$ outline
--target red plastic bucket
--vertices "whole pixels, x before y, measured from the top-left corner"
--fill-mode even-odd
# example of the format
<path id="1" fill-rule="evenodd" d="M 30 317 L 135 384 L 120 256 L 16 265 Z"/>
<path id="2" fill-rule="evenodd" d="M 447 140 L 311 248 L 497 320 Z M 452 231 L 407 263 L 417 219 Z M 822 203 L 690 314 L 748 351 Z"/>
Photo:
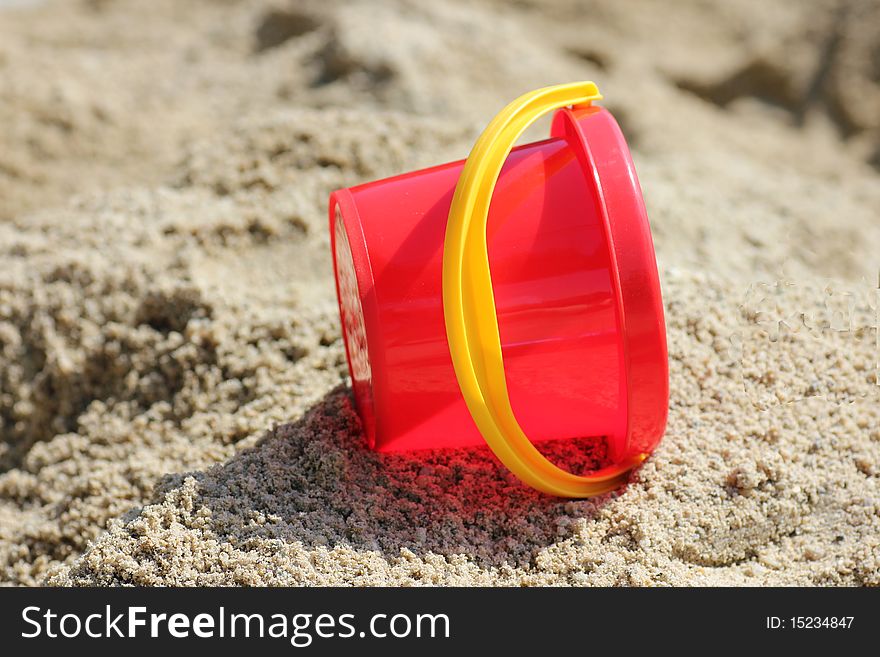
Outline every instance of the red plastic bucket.
<path id="1" fill-rule="evenodd" d="M 596 106 L 556 111 L 550 139 L 514 148 L 503 167 L 492 198 L 487 227 L 488 250 L 509 399 L 516 418 L 531 441 L 588 436 L 605 437 L 612 463 L 652 451 L 664 433 L 668 403 L 668 364 L 662 302 L 650 230 L 636 174 L 623 135 L 609 111 Z M 450 205 L 464 160 L 333 192 L 329 206 L 331 240 L 344 337 L 356 403 L 370 446 L 380 451 L 460 447 L 484 442 L 462 398 L 447 343 L 441 292 L 444 237 Z"/>

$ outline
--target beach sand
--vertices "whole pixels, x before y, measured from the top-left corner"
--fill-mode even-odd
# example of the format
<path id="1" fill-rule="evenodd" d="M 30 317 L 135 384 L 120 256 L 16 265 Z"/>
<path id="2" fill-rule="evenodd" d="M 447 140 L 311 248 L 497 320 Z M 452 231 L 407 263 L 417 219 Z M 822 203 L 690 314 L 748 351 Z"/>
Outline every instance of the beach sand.
<path id="1" fill-rule="evenodd" d="M 723 1 L 679 3 L 553 0 L 285 2 L 89 0 L 17 6 L 0 11 L 0 549 L 0 581 L 7 584 L 104 585 L 310 584 L 401 585 L 880 585 L 880 416 L 878 327 L 880 244 L 880 2 Z M 668 324 L 671 399 L 668 431 L 660 447 L 620 491 L 586 501 L 557 500 L 526 489 L 485 448 L 381 456 L 367 450 L 352 404 L 333 288 L 326 220 L 327 194 L 335 188 L 464 157 L 481 129 L 506 102 L 531 88 L 578 79 L 596 80 L 631 144 L 653 228 Z M 561 463 L 583 468 L 601 456 L 589 446 L 549 445 Z M 546 135 L 544 121 L 528 137 Z"/>

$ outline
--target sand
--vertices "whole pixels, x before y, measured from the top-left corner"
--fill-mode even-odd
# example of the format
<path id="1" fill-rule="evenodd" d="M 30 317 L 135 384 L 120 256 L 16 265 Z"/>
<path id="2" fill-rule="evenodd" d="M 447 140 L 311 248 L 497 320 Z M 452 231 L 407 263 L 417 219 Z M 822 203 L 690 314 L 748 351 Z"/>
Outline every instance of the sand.
<path id="1" fill-rule="evenodd" d="M 880 404 L 878 398 L 880 223 L 880 2 L 712 1 L 697 3 L 534 1 L 201 2 L 93 0 L 0 9 L 0 559 L 0 582 L 29 585 L 381 584 L 536 585 L 880 585 Z M 380 456 L 367 450 L 352 406 L 332 284 L 324 204 L 331 189 L 465 156 L 483 124 L 507 101 L 530 88 L 575 79 L 595 79 L 630 140 L 653 226 L 667 315 L 671 378 L 669 430 L 659 449 L 620 491 L 584 502 L 552 499 L 524 488 L 484 449 Z M 582 469 L 601 458 L 601 449 L 550 445 L 560 462 Z"/>

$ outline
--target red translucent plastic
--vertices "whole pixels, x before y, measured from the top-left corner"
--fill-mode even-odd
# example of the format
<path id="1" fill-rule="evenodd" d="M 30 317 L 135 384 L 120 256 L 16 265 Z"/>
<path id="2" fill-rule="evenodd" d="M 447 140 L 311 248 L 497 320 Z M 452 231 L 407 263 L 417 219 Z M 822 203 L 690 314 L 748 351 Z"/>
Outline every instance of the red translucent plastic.
<path id="1" fill-rule="evenodd" d="M 516 418 L 531 441 L 590 436 L 607 438 L 612 461 L 651 451 L 664 433 L 668 401 L 667 351 L 661 297 L 649 226 L 630 155 L 618 126 L 606 109 L 596 107 L 556 112 L 551 139 L 515 148 L 504 166 L 493 195 L 488 224 L 488 249 L 509 395 Z M 382 451 L 468 446 L 483 443 L 458 388 L 447 344 L 441 294 L 441 262 L 448 210 L 464 161 L 460 161 L 334 192 L 330 200 L 330 229 L 343 330 L 356 402 L 370 445 Z"/>

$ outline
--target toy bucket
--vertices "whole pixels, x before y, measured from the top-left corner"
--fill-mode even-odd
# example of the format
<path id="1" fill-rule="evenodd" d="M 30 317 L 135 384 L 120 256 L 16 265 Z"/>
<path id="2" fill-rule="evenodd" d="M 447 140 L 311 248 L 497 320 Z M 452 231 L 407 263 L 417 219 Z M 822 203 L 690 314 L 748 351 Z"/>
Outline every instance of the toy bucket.
<path id="1" fill-rule="evenodd" d="M 612 489 L 656 446 L 665 430 L 668 402 L 668 372 L 664 317 L 652 239 L 639 185 L 624 137 L 609 111 L 590 102 L 600 96 L 592 82 L 541 89 L 516 100 L 490 124 L 468 159 L 333 192 L 329 206 L 330 230 L 342 327 L 356 404 L 370 446 L 380 451 L 460 447 L 488 442 L 497 456 L 526 483 L 551 494 L 582 498 Z M 531 444 L 547 439 L 605 437 L 611 466 L 583 477 L 569 473 L 548 462 Z M 555 108 L 550 139 L 513 148 L 513 142 L 536 117 Z"/>

